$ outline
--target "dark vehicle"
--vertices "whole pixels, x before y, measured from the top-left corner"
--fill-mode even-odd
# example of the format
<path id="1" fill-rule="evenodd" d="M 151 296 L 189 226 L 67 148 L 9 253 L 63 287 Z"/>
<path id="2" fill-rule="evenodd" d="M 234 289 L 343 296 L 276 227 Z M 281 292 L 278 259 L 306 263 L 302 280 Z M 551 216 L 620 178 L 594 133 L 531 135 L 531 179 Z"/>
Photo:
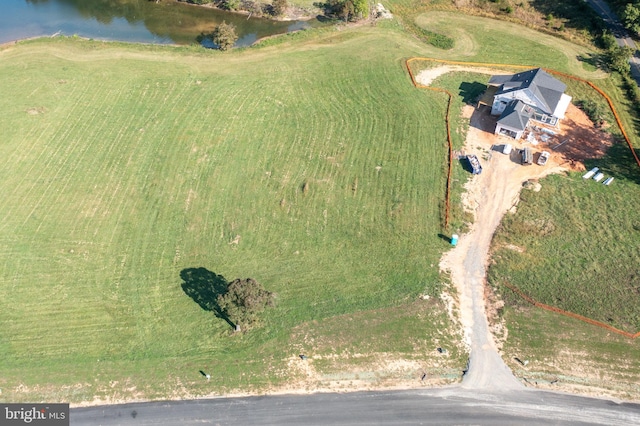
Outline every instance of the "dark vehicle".
<path id="1" fill-rule="evenodd" d="M 467 155 L 467 161 L 468 161 L 471 168 L 473 174 L 480 174 L 482 171 L 482 167 L 476 155 Z"/>

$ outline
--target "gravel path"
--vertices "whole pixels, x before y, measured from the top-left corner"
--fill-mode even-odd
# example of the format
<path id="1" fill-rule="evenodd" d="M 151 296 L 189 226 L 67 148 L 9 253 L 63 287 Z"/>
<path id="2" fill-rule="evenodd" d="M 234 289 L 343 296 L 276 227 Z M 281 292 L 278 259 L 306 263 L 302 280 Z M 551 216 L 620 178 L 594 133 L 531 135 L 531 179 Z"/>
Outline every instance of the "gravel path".
<path id="1" fill-rule="evenodd" d="M 523 183 L 529 180 L 564 170 L 553 161 L 545 167 L 533 166 L 521 166 L 517 161 L 517 149 L 509 157 L 497 151 L 491 151 L 491 146 L 513 141 L 507 141 L 487 132 L 491 118 L 473 109 L 467 113 L 471 116 L 471 124 L 467 137 L 466 152 L 476 154 L 483 164 L 483 174 L 474 176 L 465 187 L 466 191 L 464 203 L 474 215 L 474 222 L 469 232 L 460 237 L 458 245 L 444 255 L 440 265 L 443 270 L 449 271 L 459 297 L 461 323 L 464 329 L 465 341 L 470 351 L 469 368 L 462 381 L 462 387 L 469 389 L 481 389 L 485 391 L 498 392 L 525 387 L 513 374 L 501 358 L 488 324 L 485 308 L 484 286 L 490 245 L 493 235 L 503 216 L 516 202 Z"/>

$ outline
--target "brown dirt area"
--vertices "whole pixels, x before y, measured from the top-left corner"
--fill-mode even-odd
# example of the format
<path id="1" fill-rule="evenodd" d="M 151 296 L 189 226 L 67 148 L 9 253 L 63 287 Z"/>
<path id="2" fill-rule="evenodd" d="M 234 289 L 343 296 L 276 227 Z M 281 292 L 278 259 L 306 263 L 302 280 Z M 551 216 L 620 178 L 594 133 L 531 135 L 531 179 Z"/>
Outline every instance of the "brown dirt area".
<path id="1" fill-rule="evenodd" d="M 595 127 L 593 123 L 584 112 L 570 103 L 564 119 L 560 123 L 559 128 L 550 128 L 556 135 L 545 134 L 541 131 L 533 131 L 538 144 L 526 144 L 527 132 L 519 143 L 505 136 L 496 136 L 493 132 L 495 128 L 496 118 L 491 116 L 486 106 L 475 110 L 471 107 L 464 107 L 463 116 L 471 120 L 471 126 L 467 139 L 467 144 L 479 142 L 486 150 L 509 142 L 516 148 L 521 148 L 527 145 L 539 151 L 546 150 L 551 153 L 551 158 L 546 167 L 553 165 L 562 167 L 568 170 L 584 170 L 583 162 L 589 159 L 600 158 L 613 143 L 612 136 Z M 508 74 L 512 72 L 497 69 L 465 66 L 446 65 L 427 69 L 418 73 L 415 81 L 428 86 L 437 78 L 449 72 L 460 72 L 465 71 L 493 75 Z M 517 155 L 513 154 L 513 159 L 517 162 Z M 536 178 L 535 173 L 530 178 Z M 533 160 L 537 161 L 538 155 Z"/>
<path id="2" fill-rule="evenodd" d="M 488 149 L 498 150 L 503 144 L 510 143 L 515 148 L 509 158 L 513 161 L 518 162 L 519 158 L 516 151 L 528 146 L 534 149 L 534 162 L 538 160 L 539 153 L 543 150 L 550 152 L 551 156 L 545 168 L 557 166 L 571 170 L 584 170 L 584 160 L 601 158 L 614 141 L 612 136 L 595 127 L 591 121 L 582 110 L 571 104 L 567 110 L 565 118 L 560 124 L 558 128 L 548 128 L 556 134 L 545 133 L 541 128 L 528 130 L 520 141 L 516 141 L 509 137 L 492 134 L 496 124 L 496 118 L 490 115 L 490 108 L 485 106 L 475 109 L 469 106 L 465 107 L 463 115 L 471 119 L 471 125 L 467 140 Z M 532 169 L 526 166 L 522 172 L 516 174 L 524 176 L 529 175 L 529 179 L 539 178 L 538 174 L 544 170 Z M 526 137 L 531 133 L 537 142 L 528 142 Z"/>

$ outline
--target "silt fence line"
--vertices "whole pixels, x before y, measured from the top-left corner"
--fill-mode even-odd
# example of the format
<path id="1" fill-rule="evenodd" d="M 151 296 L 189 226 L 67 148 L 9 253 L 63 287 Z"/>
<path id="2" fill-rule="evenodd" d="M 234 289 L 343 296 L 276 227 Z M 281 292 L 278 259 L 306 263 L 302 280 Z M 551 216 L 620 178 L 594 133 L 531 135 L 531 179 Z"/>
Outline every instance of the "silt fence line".
<path id="1" fill-rule="evenodd" d="M 411 65 L 414 61 L 425 61 L 451 65 L 468 66 L 492 68 L 501 68 L 530 69 L 532 65 L 503 64 L 460 61 L 456 61 L 422 57 L 414 57 L 406 60 L 405 65 L 410 76 L 412 82 L 415 87 L 439 92 L 446 93 L 449 99 L 445 118 L 447 130 L 447 137 L 449 156 L 445 198 L 445 229 L 448 229 L 450 218 L 450 195 L 451 177 L 453 164 L 453 152 L 449 120 L 453 97 L 452 93 L 444 89 L 424 85 L 418 82 L 415 78 Z M 592 88 L 604 98 L 613 114 L 617 124 L 638 166 L 640 167 L 640 160 L 626 131 L 610 97 L 601 89 L 591 82 L 582 78 L 548 68 L 543 68 L 546 72 L 585 83 Z"/>
<path id="2" fill-rule="evenodd" d="M 504 282 L 503 285 L 513 291 L 523 299 L 533 305 L 537 307 L 585 322 L 632 339 L 640 337 L 640 332 L 633 334 L 616 328 L 607 324 L 581 315 L 539 302 L 527 295 L 519 289 L 509 283 Z"/>

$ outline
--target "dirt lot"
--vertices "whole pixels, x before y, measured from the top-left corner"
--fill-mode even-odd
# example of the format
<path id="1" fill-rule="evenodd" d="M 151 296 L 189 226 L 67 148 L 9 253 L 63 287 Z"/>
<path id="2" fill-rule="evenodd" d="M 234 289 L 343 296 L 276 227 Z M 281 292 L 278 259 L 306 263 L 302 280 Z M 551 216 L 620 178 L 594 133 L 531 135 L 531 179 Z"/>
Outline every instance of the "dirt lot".
<path id="1" fill-rule="evenodd" d="M 469 106 L 465 107 L 463 115 L 471 120 L 467 143 L 485 150 L 492 150 L 496 153 L 506 143 L 512 144 L 514 148 L 510 157 L 511 162 L 519 162 L 518 150 L 528 146 L 534 150 L 534 162 L 537 161 L 540 151 L 545 150 L 552 154 L 546 167 L 542 169 L 525 167 L 524 170 L 515 170 L 511 173 L 533 180 L 547 174 L 549 167 L 560 167 L 573 170 L 584 170 L 584 160 L 600 158 L 613 143 L 611 135 L 596 128 L 586 115 L 571 103 L 567 111 L 565 119 L 561 121 L 559 128 L 553 129 L 554 135 L 533 129 L 526 133 L 520 141 L 516 141 L 509 137 L 492 134 L 496 124 L 496 118 L 491 116 L 489 108 L 485 106 L 475 109 Z M 528 134 L 533 134 L 536 142 L 527 142 L 526 138 Z"/>
<path id="2" fill-rule="evenodd" d="M 522 148 L 526 145 L 531 147 L 538 152 L 546 150 L 552 154 L 548 166 L 560 166 L 567 169 L 580 170 L 584 169 L 583 160 L 602 157 L 607 148 L 614 142 L 611 136 L 596 128 L 586 114 L 571 103 L 564 118 L 560 123 L 559 128 L 552 129 L 556 135 L 546 134 L 540 131 L 533 131 L 538 144 L 529 144 L 525 142 L 516 143 L 513 139 L 503 136 L 497 136 L 493 134 L 497 118 L 490 116 L 488 108 L 484 107 L 477 109 L 467 106 L 463 112 L 463 116 L 471 120 L 471 125 L 467 140 L 467 146 L 478 146 L 486 150 L 505 143 L 511 143 L 516 148 Z M 507 71 L 480 67 L 452 66 L 446 65 L 436 67 L 421 71 L 416 77 L 417 82 L 429 86 L 436 78 L 447 73 L 465 71 L 492 75 L 511 74 Z M 538 172 L 545 174 L 544 170 L 534 170 L 523 172 L 523 177 L 531 174 L 530 178 L 536 178 Z M 517 155 L 513 154 L 513 161 L 517 161 Z M 533 160 L 537 161 L 538 155 Z"/>

